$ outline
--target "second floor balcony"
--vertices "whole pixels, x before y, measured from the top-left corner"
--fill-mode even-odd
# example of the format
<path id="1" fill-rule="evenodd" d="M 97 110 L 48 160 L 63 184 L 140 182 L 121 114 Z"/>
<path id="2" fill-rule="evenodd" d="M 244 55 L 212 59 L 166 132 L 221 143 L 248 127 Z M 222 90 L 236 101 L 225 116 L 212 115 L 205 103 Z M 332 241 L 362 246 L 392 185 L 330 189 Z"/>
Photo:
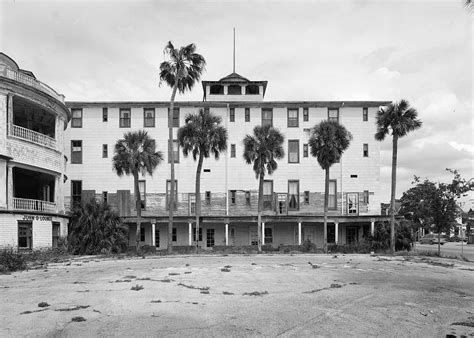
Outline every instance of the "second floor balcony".
<path id="1" fill-rule="evenodd" d="M 48 147 L 56 150 L 56 140 L 53 138 L 38 132 L 33 131 L 33 130 L 16 125 L 11 123 L 9 126 L 9 135 L 29 141 L 35 143 L 39 145 Z"/>

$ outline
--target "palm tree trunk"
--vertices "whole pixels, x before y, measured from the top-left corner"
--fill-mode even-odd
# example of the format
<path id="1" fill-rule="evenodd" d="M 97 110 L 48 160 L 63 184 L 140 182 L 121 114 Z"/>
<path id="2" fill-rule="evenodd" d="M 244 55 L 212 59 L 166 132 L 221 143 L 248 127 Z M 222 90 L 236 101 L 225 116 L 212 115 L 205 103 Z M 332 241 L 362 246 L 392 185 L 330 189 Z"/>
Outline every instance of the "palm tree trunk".
<path id="1" fill-rule="evenodd" d="M 260 174 L 259 178 L 259 182 L 258 203 L 258 222 L 257 226 L 258 238 L 258 252 L 261 253 L 262 251 L 262 233 L 261 235 L 262 227 L 262 216 L 261 218 L 263 207 L 263 188 L 264 176 Z"/>
<path id="2" fill-rule="evenodd" d="M 398 136 L 394 134 L 393 138 L 392 161 L 391 193 L 390 216 L 390 250 L 393 255 L 395 252 L 395 204 L 396 182 L 396 174 L 397 160 L 397 156 Z"/>
<path id="3" fill-rule="evenodd" d="M 196 244 L 196 252 L 197 254 L 199 239 L 199 227 L 200 225 L 201 207 L 200 182 L 201 172 L 202 168 L 203 160 L 204 157 L 202 152 L 200 152 L 199 157 L 198 164 L 196 172 L 195 193 L 195 198 L 196 204 L 195 208 L 196 220 L 196 230 L 195 228 L 196 241 L 195 246 Z"/>
<path id="4" fill-rule="evenodd" d="M 174 102 L 176 94 L 178 81 L 177 82 L 177 78 L 173 87 L 172 94 L 170 102 L 170 109 L 168 118 L 169 124 L 169 139 L 168 150 L 170 161 L 171 172 L 170 193 L 168 201 L 169 214 L 168 229 L 168 246 L 167 250 L 170 255 L 172 252 L 172 240 L 173 218 L 174 208 L 175 200 L 174 202 L 175 192 L 175 177 L 174 162 L 173 139 L 173 120 Z"/>
<path id="5" fill-rule="evenodd" d="M 327 253 L 327 216 L 328 210 L 329 190 L 329 166 L 325 171 L 325 184 L 324 205 L 324 240 L 323 245 L 324 253 Z"/>
<path id="6" fill-rule="evenodd" d="M 441 231 L 440 230 L 442 229 L 438 229 L 438 257 L 440 257 L 440 233 Z"/>
<path id="7" fill-rule="evenodd" d="M 134 181 L 134 190 L 136 206 L 137 219 L 136 230 L 136 254 L 138 255 L 139 253 L 139 249 L 141 225 L 141 201 L 139 188 L 138 177 L 138 171 L 134 171 L 133 173 Z"/>

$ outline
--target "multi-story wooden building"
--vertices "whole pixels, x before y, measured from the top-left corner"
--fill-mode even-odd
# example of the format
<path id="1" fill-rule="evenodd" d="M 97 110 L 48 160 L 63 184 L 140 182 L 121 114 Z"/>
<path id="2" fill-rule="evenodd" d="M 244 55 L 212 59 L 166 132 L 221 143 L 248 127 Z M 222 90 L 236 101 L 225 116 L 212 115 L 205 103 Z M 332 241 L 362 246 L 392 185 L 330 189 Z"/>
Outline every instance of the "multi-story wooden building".
<path id="1" fill-rule="evenodd" d="M 70 112 L 64 103 L 64 97 L 45 84 L 37 80 L 32 72 L 20 69 L 14 60 L 0 52 L 0 247 L 16 247 L 20 249 L 31 249 L 55 246 L 60 236 L 66 236 L 68 219 L 65 214 L 63 189 L 65 180 L 66 158 L 64 152 L 63 135 L 70 119 Z"/>
<path id="2" fill-rule="evenodd" d="M 156 148 L 165 153 L 165 160 L 152 175 L 140 178 L 143 222 L 141 240 L 143 244 L 166 248 L 168 219 L 167 200 L 170 178 L 170 167 L 168 159 L 168 125 L 173 123 L 175 137 L 187 114 L 196 113 L 201 107 L 221 116 L 228 133 L 228 150 L 219 160 L 205 159 L 201 178 L 202 202 L 202 232 L 198 237 L 201 246 L 230 245 L 238 246 L 257 244 L 257 214 L 258 182 L 251 167 L 243 161 L 243 139 L 256 125 L 271 124 L 285 135 L 285 159 L 278 162 L 278 170 L 271 176 L 265 177 L 263 231 L 264 244 L 275 246 L 297 244 L 307 239 L 322 247 L 323 232 L 324 172 L 310 153 L 308 142 L 310 128 L 324 119 L 338 120 L 354 135 L 350 147 L 344 154 L 341 161 L 332 167 L 330 173 L 330 188 L 328 241 L 343 244 L 356 242 L 373 229 L 375 221 L 385 216 L 380 216 L 380 144 L 374 139 L 376 113 L 381 105 L 387 105 L 387 101 L 264 101 L 267 81 L 251 81 L 233 73 L 218 81 L 203 81 L 203 102 L 176 102 L 173 121 L 168 120 L 169 102 L 66 102 L 72 113 L 71 127 L 66 132 L 66 151 L 70 159 L 68 170 L 70 188 L 65 191 L 66 205 L 93 197 L 105 200 L 117 208 L 130 228 L 130 244 L 134 246 L 136 212 L 133 200 L 133 177 L 118 177 L 112 169 L 112 160 L 115 142 L 130 130 L 145 129 L 156 142 Z M 191 157 L 184 158 L 174 139 L 177 198 L 172 242 L 176 245 L 191 245 L 194 240 L 193 228 L 195 204 L 194 188 L 197 163 Z"/>

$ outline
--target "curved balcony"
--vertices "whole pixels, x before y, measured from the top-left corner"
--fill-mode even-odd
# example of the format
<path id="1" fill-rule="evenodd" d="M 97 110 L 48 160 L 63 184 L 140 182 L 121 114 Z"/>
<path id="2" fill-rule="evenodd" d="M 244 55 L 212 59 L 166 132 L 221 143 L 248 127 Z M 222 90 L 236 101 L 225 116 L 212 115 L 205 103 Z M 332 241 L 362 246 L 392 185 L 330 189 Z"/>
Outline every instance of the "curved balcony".
<path id="1" fill-rule="evenodd" d="M 39 145 L 48 147 L 52 149 L 56 149 L 56 140 L 46 135 L 39 133 L 29 129 L 19 126 L 10 123 L 9 128 L 9 135 L 29 141 Z"/>
<path id="2" fill-rule="evenodd" d="M 64 95 L 58 93 L 53 89 L 47 85 L 29 76 L 19 72 L 6 68 L 5 68 L 2 75 L 5 77 L 13 80 L 27 85 L 35 88 L 51 96 L 56 99 L 62 103 L 64 103 Z"/>
<path id="3" fill-rule="evenodd" d="M 52 212 L 56 212 L 56 203 L 40 200 L 28 199 L 22 198 L 18 198 L 14 197 L 13 199 L 12 197 L 12 203 L 13 209 L 18 210 L 33 211 Z"/>

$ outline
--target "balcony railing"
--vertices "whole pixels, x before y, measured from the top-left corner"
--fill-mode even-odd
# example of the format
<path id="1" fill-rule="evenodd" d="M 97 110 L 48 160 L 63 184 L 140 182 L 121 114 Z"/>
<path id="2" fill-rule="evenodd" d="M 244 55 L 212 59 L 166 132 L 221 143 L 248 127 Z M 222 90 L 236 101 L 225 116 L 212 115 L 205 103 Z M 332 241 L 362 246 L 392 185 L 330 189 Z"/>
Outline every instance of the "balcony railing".
<path id="1" fill-rule="evenodd" d="M 25 128 L 12 124 L 10 124 L 9 135 L 24 139 L 40 145 L 42 145 L 56 150 L 56 140 L 46 135 L 39 133 L 29 129 Z"/>
<path id="2" fill-rule="evenodd" d="M 13 209 L 20 210 L 38 211 L 51 212 L 55 212 L 56 210 L 56 204 L 53 202 L 38 200 L 19 198 L 13 198 Z"/>
<path id="3" fill-rule="evenodd" d="M 35 88 L 49 95 L 63 103 L 64 103 L 64 95 L 59 94 L 53 89 L 47 85 L 29 76 L 19 72 L 14 71 L 10 69 L 6 68 L 3 73 L 4 76 L 10 79 L 23 83 L 27 85 Z"/>

